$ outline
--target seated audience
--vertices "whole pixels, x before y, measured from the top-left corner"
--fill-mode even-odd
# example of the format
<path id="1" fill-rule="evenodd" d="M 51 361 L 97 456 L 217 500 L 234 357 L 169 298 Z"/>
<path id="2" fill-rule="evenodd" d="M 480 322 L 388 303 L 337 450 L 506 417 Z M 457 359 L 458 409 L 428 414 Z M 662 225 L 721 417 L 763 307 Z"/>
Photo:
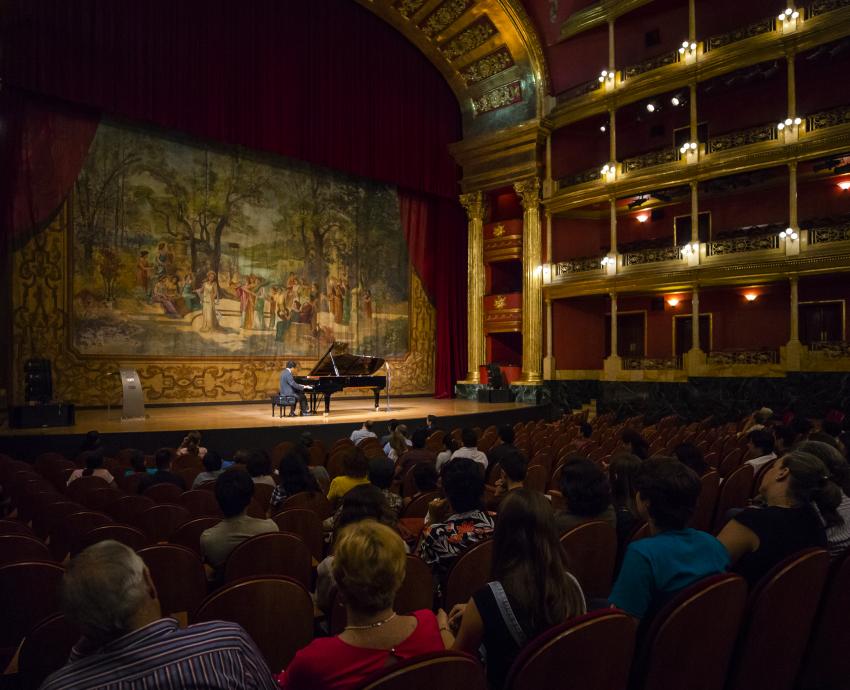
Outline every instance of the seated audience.
<path id="1" fill-rule="evenodd" d="M 120 690 L 126 688 L 158 688 L 162 690 L 176 690 L 189 687 L 202 687 L 206 690 L 273 690 L 276 685 L 263 657 L 245 631 L 236 623 L 213 621 L 181 628 L 174 618 L 163 618 L 152 578 L 142 559 L 129 547 L 108 539 L 88 547 L 70 562 L 63 577 L 61 599 L 65 617 L 82 632 L 83 637 L 73 648 L 68 663 L 44 682 L 42 690 L 65 690 L 69 688 L 98 688 L 104 690 Z"/>
<path id="2" fill-rule="evenodd" d="M 627 428 L 622 432 L 621 439 L 624 450 L 644 460 L 649 457 L 649 445 L 639 432 L 633 429 Z"/>
<path id="3" fill-rule="evenodd" d="M 278 470 L 279 482 L 273 491 L 270 503 L 271 508 L 279 508 L 288 497 L 304 492 L 316 492 L 320 491 L 319 485 L 314 475 L 310 470 L 307 464 L 308 460 L 303 449 L 296 447 L 283 456 Z"/>
<path id="4" fill-rule="evenodd" d="M 541 493 L 526 489 L 519 489 L 510 493 L 503 502 L 494 534 L 493 555 L 489 583 L 475 592 L 468 603 L 456 605 L 447 617 L 444 611 L 437 613 L 440 625 L 456 632 L 457 637 L 449 640 L 452 649 L 475 655 L 482 646 L 486 652 L 487 674 L 492 690 L 502 689 L 509 670 L 524 644 L 550 628 L 585 612 L 584 596 L 577 580 L 567 571 L 550 503 Z"/>
<path id="5" fill-rule="evenodd" d="M 789 424 L 781 424 L 773 427 L 774 437 L 774 451 L 778 457 L 791 452 L 799 441 L 799 434 L 795 428 Z"/>
<path id="6" fill-rule="evenodd" d="M 367 520 L 347 527 L 340 533 L 334 547 L 333 575 L 345 603 L 348 624 L 339 636 L 328 638 L 318 638 L 298 652 L 278 681 L 285 690 L 347 690 L 359 687 L 368 676 L 394 663 L 430 652 L 443 650 L 446 645 L 436 618 L 429 609 L 402 616 L 395 613 L 392 604 L 405 576 L 406 556 L 403 540 L 390 528 L 375 521 Z"/>
<path id="7" fill-rule="evenodd" d="M 729 556 L 721 543 L 710 534 L 686 527 L 694 512 L 701 487 L 699 477 L 689 468 L 672 458 L 657 457 L 644 462 L 635 479 L 635 502 L 640 515 L 649 522 L 651 536 L 629 544 L 619 573 L 609 598 L 610 603 L 638 619 L 649 618 L 677 592 L 707 576 L 724 572 L 729 564 Z"/>
<path id="8" fill-rule="evenodd" d="M 772 409 L 768 407 L 763 407 L 752 413 L 745 422 L 743 428 L 738 434 L 738 438 L 742 438 L 748 436 L 751 431 L 764 429 L 774 414 Z"/>
<path id="9" fill-rule="evenodd" d="M 375 520 L 393 528 L 398 520 L 395 514 L 391 511 L 381 490 L 369 483 L 354 488 L 347 493 L 336 516 L 332 518 L 334 539 L 349 525 L 368 519 Z M 327 556 L 318 564 L 316 586 L 316 604 L 323 612 L 329 612 L 336 592 L 333 570 L 334 555 Z"/>
<path id="10" fill-rule="evenodd" d="M 776 455 L 774 452 L 774 438 L 771 432 L 766 429 L 757 429 L 750 432 L 748 438 L 748 454 L 752 457 L 746 461 L 756 471 L 762 466 L 776 459 Z"/>
<path id="11" fill-rule="evenodd" d="M 439 477 L 433 464 L 428 463 L 419 463 L 413 467 L 413 483 L 415 487 L 415 491 L 413 495 L 409 497 L 405 496 L 403 502 L 405 508 L 413 500 L 425 493 L 430 493 L 437 490 Z"/>
<path id="12" fill-rule="evenodd" d="M 512 491 L 523 488 L 527 470 L 528 462 L 522 452 L 511 446 L 512 452 L 500 454 L 499 469 L 499 477 L 495 483 L 495 491 L 493 495 L 487 502 L 487 510 L 497 513 L 501 504 L 505 497 Z"/>
<path id="13" fill-rule="evenodd" d="M 591 424 L 584 422 L 579 425 L 579 435 L 570 442 L 570 448 L 574 451 L 579 452 L 587 446 L 591 442 L 593 430 Z"/>
<path id="14" fill-rule="evenodd" d="M 129 454 L 129 460 L 131 467 L 125 471 L 125 476 L 130 476 L 136 474 L 155 474 L 157 469 L 146 467 L 146 459 L 144 453 L 140 450 L 136 449 L 132 449 Z"/>
<path id="15" fill-rule="evenodd" d="M 491 448 L 487 455 L 488 461 L 491 466 L 494 463 L 501 463 L 502 458 L 519 451 L 514 444 L 515 438 L 515 433 L 512 426 L 505 424 L 498 427 L 498 434 L 500 443 Z"/>
<path id="16" fill-rule="evenodd" d="M 827 546 L 824 522 L 830 527 L 841 523 L 836 511 L 841 501 L 841 489 L 829 477 L 826 467 L 816 456 L 795 450 L 781 458 L 765 472 L 758 492 L 766 507 L 749 507 L 739 513 L 722 528 L 718 538 L 728 551 L 734 571 L 745 577 L 751 588 L 775 565 L 787 557 L 805 548 Z"/>
<path id="17" fill-rule="evenodd" d="M 694 471 L 697 475 L 701 477 L 711 470 L 710 465 L 705 461 L 703 452 L 697 446 L 692 443 L 682 443 L 675 448 L 674 454 L 677 459 Z"/>
<path id="18" fill-rule="evenodd" d="M 411 448 L 406 452 L 397 460 L 395 468 L 395 477 L 401 480 L 413 466 L 422 463 L 434 464 L 436 460 L 436 454 L 425 447 L 426 445 L 428 433 L 425 429 L 418 429 L 412 434 Z"/>
<path id="19" fill-rule="evenodd" d="M 154 458 L 156 469 L 156 473 L 142 478 L 138 485 L 137 489 L 138 493 L 143 493 L 149 488 L 157 484 L 166 483 L 172 484 L 184 491 L 187 489 L 185 481 L 182 476 L 171 472 L 172 453 L 169 449 L 163 448 L 157 451 Z"/>
<path id="20" fill-rule="evenodd" d="M 369 438 L 377 438 L 377 435 L 372 431 L 373 423 L 370 419 L 363 422 L 362 426 L 351 433 L 350 440 L 356 445 L 362 441 Z"/>
<path id="21" fill-rule="evenodd" d="M 453 453 L 460 448 L 460 444 L 448 433 L 444 435 L 443 440 L 444 450 L 437 454 L 435 467 L 438 473 L 439 473 L 442 467 L 450 460 Z"/>
<path id="22" fill-rule="evenodd" d="M 96 430 L 89 430 L 86 434 L 78 450 L 78 455 L 88 452 L 102 450 L 102 440 L 98 431 Z"/>
<path id="23" fill-rule="evenodd" d="M 561 535 L 581 524 L 593 521 L 605 521 L 615 530 L 617 525 L 616 511 L 612 505 L 610 487 L 607 477 L 594 461 L 584 458 L 578 458 L 568 462 L 563 466 L 560 485 L 565 507 L 563 511 L 558 511 L 555 516 L 556 528 Z"/>
<path id="24" fill-rule="evenodd" d="M 107 469 L 103 467 L 104 461 L 102 451 L 89 451 L 83 454 L 86 466 L 82 469 L 75 469 L 70 475 L 67 481 L 67 485 L 83 477 L 94 476 L 104 480 L 111 485 L 114 481 L 114 477 Z"/>
<path id="25" fill-rule="evenodd" d="M 823 462 L 832 480 L 838 485 L 842 492 L 841 500 L 836 511 L 842 522 L 826 527 L 826 534 L 829 552 L 832 558 L 838 558 L 850 548 L 850 465 L 840 451 L 827 443 L 811 440 L 801 443 L 796 450 L 814 455 Z"/>
<path id="26" fill-rule="evenodd" d="M 432 569 L 439 580 L 443 579 L 449 567 L 465 550 L 491 536 L 494 528 L 493 517 L 482 509 L 484 481 L 479 464 L 468 458 L 459 458 L 448 463 L 442 474 L 443 488 L 447 497 L 434 503 L 447 503 L 450 515 L 444 522 L 426 525 L 422 533 L 418 549 L 419 554 Z"/>
<path id="27" fill-rule="evenodd" d="M 632 534 L 641 522 L 635 499 L 635 493 L 636 477 L 642 465 L 642 460 L 636 456 L 628 453 L 618 453 L 612 457 L 608 468 L 609 480 L 612 493 L 612 502 L 615 508 L 618 545 L 617 572 Z"/>
<path id="28" fill-rule="evenodd" d="M 368 460 L 361 449 L 356 447 L 343 449 L 343 474 L 334 478 L 331 483 L 328 492 L 327 497 L 334 509 L 349 490 L 359 485 L 369 483 L 368 474 Z"/>
<path id="29" fill-rule="evenodd" d="M 429 435 L 437 430 L 437 417 L 432 414 L 426 415 L 425 425 L 424 429 L 426 430 Z"/>
<path id="30" fill-rule="evenodd" d="M 253 450 L 247 460 L 246 466 L 249 474 L 255 484 L 264 484 L 275 488 L 276 484 L 272 475 L 271 462 L 267 453 L 262 450 Z"/>
<path id="31" fill-rule="evenodd" d="M 791 425 L 797 433 L 797 438 L 798 442 L 806 440 L 813 429 L 813 425 L 810 420 L 802 416 L 796 416 L 791 420 Z"/>
<path id="32" fill-rule="evenodd" d="M 207 482 L 216 481 L 223 471 L 223 464 L 221 456 L 215 451 L 208 451 L 204 456 L 202 462 L 204 467 L 204 471 L 198 474 L 192 484 L 192 489 L 196 489 Z"/>
<path id="33" fill-rule="evenodd" d="M 376 458 L 369 461 L 368 474 L 369 482 L 382 491 L 389 508 L 394 514 L 397 519 L 403 506 L 401 496 L 397 493 L 390 490 L 394 475 L 394 462 L 388 458 Z"/>
<path id="34" fill-rule="evenodd" d="M 408 431 L 406 425 L 401 424 L 397 424 L 395 428 L 390 435 L 387 443 L 383 446 L 383 450 L 386 456 L 394 462 L 401 458 L 405 454 L 412 443 L 408 437 Z"/>
<path id="35" fill-rule="evenodd" d="M 399 425 L 399 421 L 395 419 L 390 419 L 387 425 L 387 433 L 383 435 L 380 439 L 380 444 L 383 448 L 388 444 L 391 437 L 394 432 Z"/>
<path id="36" fill-rule="evenodd" d="M 184 438 L 176 452 L 178 457 L 185 455 L 194 455 L 202 459 L 207 454 L 207 449 L 201 446 L 201 434 L 197 431 L 190 431 Z"/>
<path id="37" fill-rule="evenodd" d="M 450 460 L 453 461 L 458 458 L 467 458 L 473 460 L 481 466 L 482 472 L 487 470 L 488 460 L 486 454 L 477 449 L 478 436 L 474 429 L 468 428 L 463 428 L 461 435 L 463 446 L 452 453 Z M 437 469 L 439 473 L 441 468 L 438 463 Z"/>
<path id="38" fill-rule="evenodd" d="M 256 535 L 279 531 L 277 524 L 272 520 L 249 517 L 246 512 L 254 493 L 254 483 L 251 478 L 244 470 L 233 468 L 222 473 L 216 481 L 215 495 L 225 519 L 203 532 L 200 539 L 201 551 L 205 560 L 214 570 L 214 578 L 218 579 L 223 573 L 223 568 L 230 553 L 245 540 Z"/>

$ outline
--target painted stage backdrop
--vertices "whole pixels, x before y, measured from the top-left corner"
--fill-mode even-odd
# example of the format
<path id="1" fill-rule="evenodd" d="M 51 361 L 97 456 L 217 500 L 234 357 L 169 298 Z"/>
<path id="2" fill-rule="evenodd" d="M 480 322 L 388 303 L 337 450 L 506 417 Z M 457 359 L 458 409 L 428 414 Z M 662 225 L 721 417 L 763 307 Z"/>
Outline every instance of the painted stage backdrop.
<path id="1" fill-rule="evenodd" d="M 407 352 L 409 324 L 409 261 L 395 188 L 288 161 L 267 162 L 178 142 L 121 127 L 105 125 L 99 128 L 75 187 L 73 202 L 73 345 L 81 354 L 196 357 L 217 356 L 319 356 L 334 340 L 347 342 L 353 351 L 384 357 L 401 357 Z"/>
<path id="2" fill-rule="evenodd" d="M 23 401 L 22 367 L 29 357 L 45 357 L 53 361 L 55 398 L 83 405 L 118 404 L 121 388 L 112 373 L 121 365 L 138 369 L 147 402 L 234 401 L 262 400 L 277 388 L 280 371 L 289 357 L 299 360 L 304 374 L 334 340 L 348 343 L 351 351 L 386 358 L 391 364 L 393 394 L 433 393 L 435 312 L 409 262 L 395 188 L 276 157 L 226 150 L 105 121 L 100 125 L 86 161 L 65 204 L 50 224 L 13 252 L 13 400 Z"/>

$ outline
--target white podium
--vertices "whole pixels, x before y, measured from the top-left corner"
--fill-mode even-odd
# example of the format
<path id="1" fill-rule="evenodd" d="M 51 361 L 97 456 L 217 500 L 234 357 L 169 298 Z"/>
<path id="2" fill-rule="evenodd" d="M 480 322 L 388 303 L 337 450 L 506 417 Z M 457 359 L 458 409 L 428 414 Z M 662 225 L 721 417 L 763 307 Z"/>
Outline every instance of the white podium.
<path id="1" fill-rule="evenodd" d="M 145 419 L 144 404 L 144 396 L 139 377 L 135 369 L 128 369 L 122 368 L 118 370 L 121 379 L 123 395 L 122 420 Z"/>

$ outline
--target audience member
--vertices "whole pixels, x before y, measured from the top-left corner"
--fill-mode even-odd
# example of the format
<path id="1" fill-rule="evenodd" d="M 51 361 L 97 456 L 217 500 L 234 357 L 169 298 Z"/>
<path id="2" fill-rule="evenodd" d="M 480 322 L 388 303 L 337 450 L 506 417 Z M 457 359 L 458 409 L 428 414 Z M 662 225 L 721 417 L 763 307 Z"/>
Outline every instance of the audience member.
<path id="1" fill-rule="evenodd" d="M 142 493 L 152 486 L 163 483 L 167 483 L 172 484 L 184 491 L 186 490 L 185 480 L 179 475 L 171 472 L 172 451 L 163 447 L 157 451 L 154 458 L 156 469 L 156 473 L 142 478 L 138 485 L 138 493 Z"/>
<path id="2" fill-rule="evenodd" d="M 749 453 L 752 457 L 745 462 L 752 466 L 755 471 L 762 466 L 776 459 L 776 455 L 774 452 L 774 438 L 771 432 L 766 429 L 755 429 L 748 434 L 748 449 Z"/>
<path id="3" fill-rule="evenodd" d="M 492 516 L 482 509 L 484 482 L 479 464 L 468 458 L 459 458 L 448 463 L 442 474 L 443 488 L 446 494 L 447 499 L 439 499 L 440 503 L 447 502 L 450 512 L 449 517 L 443 522 L 425 525 L 418 548 L 419 554 L 432 569 L 437 577 L 442 580 L 451 564 L 459 555 L 472 546 L 489 537 L 493 533 L 494 522 Z"/>
<path id="4" fill-rule="evenodd" d="M 802 416 L 795 416 L 791 422 L 791 425 L 797 433 L 797 443 L 806 440 L 813 429 L 813 425 L 810 420 Z"/>
<path id="5" fill-rule="evenodd" d="M 309 469 L 303 448 L 297 446 L 283 456 L 279 468 L 279 481 L 272 494 L 270 505 L 273 509 L 281 506 L 286 498 L 302 492 L 319 492 L 320 488 L 315 476 Z"/>
<path id="6" fill-rule="evenodd" d="M 203 532 L 200 539 L 201 549 L 204 559 L 214 570 L 214 578 L 218 579 L 223 573 L 223 568 L 230 553 L 240 544 L 248 538 L 261 534 L 280 531 L 273 520 L 249 517 L 246 512 L 254 493 L 254 483 L 251 478 L 244 470 L 233 468 L 222 473 L 216 481 L 215 496 L 225 519 Z"/>
<path id="7" fill-rule="evenodd" d="M 821 432 L 831 437 L 837 442 L 839 441 L 843 431 L 841 422 L 832 419 L 825 419 L 821 425 Z"/>
<path id="8" fill-rule="evenodd" d="M 475 592 L 468 603 L 456 605 L 448 617 L 442 609 L 438 614 L 441 627 L 457 631 L 457 637 L 450 641 L 452 649 L 475 655 L 482 645 L 486 653 L 487 674 L 490 686 L 495 690 L 502 688 L 510 668 L 524 644 L 550 628 L 585 612 L 585 601 L 580 585 L 566 568 L 550 502 L 540 493 L 525 488 L 513 491 L 505 498 L 494 533 L 493 554 L 489 583 Z"/>
<path id="9" fill-rule="evenodd" d="M 383 448 L 385 455 L 394 462 L 401 458 L 405 454 L 412 443 L 408 437 L 408 431 L 406 425 L 401 424 L 397 424 L 389 437 L 388 441 Z"/>
<path id="10" fill-rule="evenodd" d="M 558 532 L 562 534 L 585 522 L 598 521 L 606 522 L 615 530 L 617 525 L 616 511 L 612 505 L 610 487 L 607 477 L 594 461 L 584 458 L 577 458 L 564 464 L 561 476 L 560 487 L 564 502 L 564 510 L 556 512 L 555 521 Z"/>
<path id="11" fill-rule="evenodd" d="M 618 571 L 627 547 L 633 533 L 640 523 L 640 518 L 635 500 L 636 488 L 636 478 L 643 461 L 637 456 L 627 453 L 618 453 L 612 456 L 608 470 L 609 478 L 612 494 L 612 501 L 615 509 L 618 544 L 618 554 L 616 571 Z"/>
<path id="12" fill-rule="evenodd" d="M 639 432 L 631 428 L 627 428 L 622 432 L 621 439 L 625 451 L 637 456 L 642 460 L 649 458 L 649 445 Z"/>
<path id="13" fill-rule="evenodd" d="M 823 463 L 813 455 L 795 450 L 781 458 L 765 472 L 758 493 L 765 504 L 763 508 L 748 508 L 739 513 L 722 528 L 718 538 L 728 551 L 734 570 L 746 578 L 751 588 L 777 563 L 796 552 L 809 547 L 827 547 L 824 523 L 830 527 L 841 523 L 836 511 L 841 501 L 841 489 L 831 480 Z"/>
<path id="14" fill-rule="evenodd" d="M 208 482 L 216 481 L 223 471 L 223 464 L 221 456 L 215 451 L 210 450 L 205 453 L 202 462 L 205 471 L 198 474 L 192 484 L 192 489 L 196 489 Z"/>
<path id="15" fill-rule="evenodd" d="M 786 454 L 792 451 L 799 440 L 799 435 L 796 429 L 791 424 L 780 424 L 773 427 L 774 437 L 774 451 L 778 457 Z"/>
<path id="16" fill-rule="evenodd" d="M 247 470 L 252 479 L 255 484 L 264 484 L 275 488 L 276 484 L 272 475 L 271 462 L 267 453 L 263 450 L 253 450 L 247 460 L 246 464 Z"/>
<path id="17" fill-rule="evenodd" d="M 203 459 L 207 452 L 207 449 L 201 446 L 201 434 L 197 431 L 190 431 L 184 438 L 176 452 L 177 456 L 189 455 L 193 455 Z"/>
<path id="18" fill-rule="evenodd" d="M 361 448 L 345 448 L 342 453 L 343 474 L 334 478 L 330 485 L 327 497 L 334 509 L 349 490 L 359 485 L 368 483 L 368 460 Z"/>
<path id="19" fill-rule="evenodd" d="M 103 455 L 101 451 L 95 450 L 86 452 L 82 455 L 86 465 L 84 469 L 77 468 L 71 473 L 67 481 L 67 485 L 83 477 L 94 476 L 104 480 L 108 484 L 113 484 L 114 480 L 113 476 L 108 470 L 103 467 L 104 461 Z"/>
<path id="20" fill-rule="evenodd" d="M 591 442 L 593 430 L 591 424 L 584 422 L 579 425 L 579 435 L 570 442 L 570 448 L 576 452 L 580 452 Z"/>
<path id="21" fill-rule="evenodd" d="M 437 430 L 437 416 L 430 414 L 426 416 L 424 429 L 430 434 Z"/>
<path id="22" fill-rule="evenodd" d="M 102 440 L 98 430 L 89 430 L 86 434 L 78 450 L 78 455 L 92 451 L 102 450 Z"/>
<path id="23" fill-rule="evenodd" d="M 674 454 L 677 459 L 694 471 L 697 475 L 701 477 L 707 473 L 711 468 L 709 464 L 705 461 L 703 452 L 694 444 L 689 442 L 680 444 L 674 449 Z"/>
<path id="24" fill-rule="evenodd" d="M 405 496 L 403 500 L 404 508 L 412 501 L 425 493 L 429 493 L 437 490 L 439 477 L 433 465 L 429 463 L 419 463 L 412 468 L 415 491 L 411 497 Z"/>
<path id="25" fill-rule="evenodd" d="M 369 438 L 377 438 L 377 435 L 372 431 L 373 423 L 370 419 L 363 422 L 362 426 L 351 433 L 350 439 L 356 446 L 362 441 Z"/>
<path id="26" fill-rule="evenodd" d="M 842 492 L 841 500 L 836 511 L 842 522 L 826 527 L 826 534 L 829 552 L 832 558 L 840 557 L 850 546 L 850 465 L 840 451 L 829 444 L 813 440 L 809 440 L 800 444 L 797 450 L 813 455 L 823 462 L 833 482 L 837 484 Z"/>
<path id="27" fill-rule="evenodd" d="M 764 429 L 774 414 L 772 409 L 768 407 L 763 407 L 751 414 L 745 422 L 741 431 L 737 434 L 738 438 L 742 438 L 748 436 L 751 431 Z"/>
<path id="28" fill-rule="evenodd" d="M 399 615 L 392 609 L 395 596 L 403 581 L 406 567 L 406 556 L 403 541 L 392 529 L 375 521 L 368 520 L 346 527 L 340 534 L 334 545 L 333 575 L 345 603 L 348 624 L 339 636 L 328 638 L 318 638 L 297 653 L 292 662 L 278 680 L 282 688 L 289 690 L 347 690 L 359 687 L 369 675 L 393 663 L 427 653 L 444 649 L 449 638 L 446 631 L 441 630 L 434 613 L 424 609 L 405 616 Z"/>
<path id="29" fill-rule="evenodd" d="M 387 433 L 383 435 L 380 439 L 380 444 L 383 448 L 386 446 L 399 424 L 399 421 L 395 419 L 391 419 L 387 424 Z"/>
<path id="30" fill-rule="evenodd" d="M 182 628 L 174 618 L 163 618 L 155 586 L 143 561 L 131 548 L 108 539 L 88 547 L 71 561 L 63 577 L 61 597 L 65 617 L 83 633 L 83 638 L 74 646 L 67 664 L 48 678 L 41 687 L 45 690 L 66 690 L 70 688 L 98 688 L 102 690 L 121 690 L 125 688 L 157 688 L 161 690 L 181 690 L 190 686 L 213 690 L 273 690 L 276 686 L 262 656 L 251 639 L 238 624 L 220 621 L 201 623 Z"/>
<path id="31" fill-rule="evenodd" d="M 136 474 L 154 474 L 157 470 L 154 468 L 150 468 L 146 466 L 146 459 L 144 454 L 141 450 L 135 449 L 131 449 L 129 452 L 129 458 L 130 468 L 125 470 L 124 476 L 130 476 Z"/>
<path id="32" fill-rule="evenodd" d="M 498 512 L 500 505 L 506 496 L 512 491 L 523 488 L 527 471 L 528 461 L 522 452 L 510 445 L 512 452 L 500 454 L 501 459 L 498 464 L 499 476 L 495 483 L 495 493 L 486 503 L 488 511 Z"/>
<path id="33" fill-rule="evenodd" d="M 838 450 L 840 445 L 838 439 L 822 431 L 817 431 L 809 433 L 807 440 L 810 441 L 814 441 L 827 444 Z"/>
<path id="34" fill-rule="evenodd" d="M 500 443 L 491 448 L 487 454 L 489 465 L 496 463 L 501 463 L 503 458 L 518 451 L 514 444 L 515 438 L 515 433 L 512 426 L 505 424 L 498 427 L 498 434 Z"/>
<path id="35" fill-rule="evenodd" d="M 439 474 L 442 468 L 451 458 L 453 453 L 460 448 L 460 444 L 449 434 L 444 434 L 443 441 L 444 450 L 437 454 L 435 468 Z"/>
<path id="36" fill-rule="evenodd" d="M 450 459 L 453 461 L 459 458 L 465 458 L 473 460 L 481 466 L 482 472 L 486 471 L 488 464 L 488 459 L 486 455 L 477 448 L 478 436 L 474 429 L 468 428 L 464 428 L 461 433 L 462 447 L 453 452 Z M 438 465 L 437 469 L 439 473 L 441 468 Z"/>
<path id="37" fill-rule="evenodd" d="M 434 465 L 436 458 L 435 453 L 425 447 L 427 440 L 428 432 L 424 429 L 417 429 L 412 436 L 412 447 L 397 460 L 395 468 L 395 476 L 400 479 L 404 477 L 411 467 L 421 463 L 426 463 Z"/>
<path id="38" fill-rule="evenodd" d="M 394 462 L 388 458 L 376 458 L 369 461 L 368 470 L 368 478 L 370 483 L 382 491 L 388 507 L 393 513 L 397 520 L 403 506 L 401 496 L 397 493 L 390 491 L 394 475 Z"/>
<path id="39" fill-rule="evenodd" d="M 707 576 L 724 572 L 729 564 L 729 556 L 721 543 L 710 534 L 686 527 L 694 511 L 701 487 L 699 478 L 694 471 L 673 459 L 660 457 L 644 461 L 636 477 L 636 502 L 639 513 L 649 524 L 651 536 L 629 544 L 620 571 L 609 598 L 611 604 L 638 619 L 649 618 L 668 600 L 680 590 Z"/>

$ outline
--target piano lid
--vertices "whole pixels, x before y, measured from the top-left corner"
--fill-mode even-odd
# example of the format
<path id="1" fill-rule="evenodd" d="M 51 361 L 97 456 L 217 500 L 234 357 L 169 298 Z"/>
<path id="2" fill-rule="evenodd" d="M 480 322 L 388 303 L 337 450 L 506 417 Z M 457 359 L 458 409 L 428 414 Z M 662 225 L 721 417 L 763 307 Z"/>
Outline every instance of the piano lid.
<path id="1" fill-rule="evenodd" d="M 385 359 L 364 355 L 352 354 L 348 352 L 348 343 L 334 341 L 327 351 L 318 361 L 307 376 L 371 376 L 384 365 Z"/>

